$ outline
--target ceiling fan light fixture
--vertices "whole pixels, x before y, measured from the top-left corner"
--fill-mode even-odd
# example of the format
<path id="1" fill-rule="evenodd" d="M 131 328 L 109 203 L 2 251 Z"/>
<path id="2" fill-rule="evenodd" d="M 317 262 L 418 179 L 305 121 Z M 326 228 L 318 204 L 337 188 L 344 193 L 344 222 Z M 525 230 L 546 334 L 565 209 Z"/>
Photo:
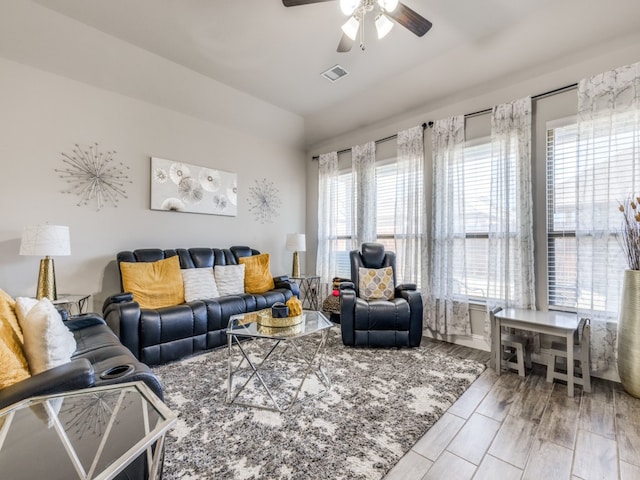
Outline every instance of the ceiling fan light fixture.
<path id="1" fill-rule="evenodd" d="M 391 12 L 395 10 L 397 8 L 399 1 L 397 0 L 378 0 L 379 5 L 383 10 L 387 12 Z"/>
<path id="2" fill-rule="evenodd" d="M 360 3 L 359 0 L 340 0 L 340 7 L 343 14 L 349 16 L 353 14 L 353 13 L 356 9 L 359 3 Z"/>
<path id="3" fill-rule="evenodd" d="M 341 27 L 342 31 L 352 40 L 356 39 L 360 24 L 359 20 L 355 16 L 351 16 L 347 22 Z"/>
<path id="4" fill-rule="evenodd" d="M 393 23 L 382 13 L 376 17 L 375 21 L 375 25 L 377 33 L 378 39 L 382 39 L 390 32 L 393 27 Z"/>

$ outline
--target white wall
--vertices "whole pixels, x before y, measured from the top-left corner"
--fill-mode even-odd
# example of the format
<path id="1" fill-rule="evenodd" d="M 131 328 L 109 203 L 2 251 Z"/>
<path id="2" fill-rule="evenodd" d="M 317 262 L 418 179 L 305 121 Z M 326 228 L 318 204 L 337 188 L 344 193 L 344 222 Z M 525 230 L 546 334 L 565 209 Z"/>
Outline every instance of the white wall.
<path id="1" fill-rule="evenodd" d="M 0 28 L 0 198 L 4 206 L 0 226 L 0 287 L 12 295 L 35 295 L 39 258 L 18 256 L 22 227 L 42 223 L 69 225 L 71 229 L 72 256 L 55 258 L 58 292 L 93 294 L 93 309 L 99 311 L 104 298 L 120 289 L 113 259 L 118 251 L 138 248 L 217 247 L 247 245 L 272 254 L 272 273 L 281 275 L 291 269 L 291 253 L 284 250 L 287 232 L 303 232 L 305 223 L 305 167 L 302 148 L 303 120 L 298 117 L 52 12 L 29 2 L 4 2 Z M 155 156 L 238 173 L 238 217 L 150 211 L 150 156 Z M 109 205 L 98 211 L 90 206 L 77 206 L 78 196 L 61 194 L 66 185 L 54 170 L 63 167 L 61 152 L 70 153 L 76 143 L 86 146 L 97 142 L 101 151 L 117 150 L 116 160 L 123 162 L 133 183 L 127 187 L 127 196 L 116 209 Z M 248 210 L 249 187 L 264 178 L 275 183 L 282 204 L 274 223 L 259 224 Z"/>

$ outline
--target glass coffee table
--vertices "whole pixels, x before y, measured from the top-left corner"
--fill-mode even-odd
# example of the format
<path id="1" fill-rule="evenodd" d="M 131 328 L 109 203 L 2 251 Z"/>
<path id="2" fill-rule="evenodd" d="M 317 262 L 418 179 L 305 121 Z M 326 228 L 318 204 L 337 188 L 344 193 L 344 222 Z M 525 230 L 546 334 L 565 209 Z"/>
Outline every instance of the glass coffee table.
<path id="1" fill-rule="evenodd" d="M 286 412 L 298 402 L 309 400 L 325 393 L 332 387 L 324 365 L 325 349 L 329 331 L 334 326 L 321 312 L 305 310 L 298 324 L 287 327 L 266 327 L 258 323 L 258 316 L 271 310 L 231 316 L 227 330 L 228 358 L 227 403 L 259 408 L 279 412 Z M 303 386 L 309 387 L 302 396 Z"/>
<path id="2" fill-rule="evenodd" d="M 142 454 L 147 454 L 148 479 L 158 479 L 161 475 L 164 435 L 176 423 L 176 417 L 143 382 L 133 382 L 32 398 L 19 402 L 0 411 L 0 478 L 14 480 L 43 478 L 56 480 L 93 479 L 107 480 L 112 479 Z"/>

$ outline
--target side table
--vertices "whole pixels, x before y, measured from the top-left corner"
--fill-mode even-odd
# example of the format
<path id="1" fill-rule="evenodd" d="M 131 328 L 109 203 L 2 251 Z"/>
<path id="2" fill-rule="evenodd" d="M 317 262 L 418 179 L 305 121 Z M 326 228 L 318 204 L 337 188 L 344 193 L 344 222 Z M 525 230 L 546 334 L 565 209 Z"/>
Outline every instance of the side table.
<path id="1" fill-rule="evenodd" d="M 58 299 L 52 302 L 56 307 L 68 308 L 70 314 L 79 314 L 86 313 L 88 301 L 92 294 L 58 294 Z"/>
<path id="2" fill-rule="evenodd" d="M 176 422 L 177 418 L 154 394 L 143 382 L 133 382 L 36 397 L 21 401 L 0 411 L 0 471 L 3 479 L 28 479 L 45 478 L 50 480 L 89 479 L 109 480 L 114 478 L 131 463 L 146 452 L 149 479 L 160 479 L 165 434 Z"/>
<path id="3" fill-rule="evenodd" d="M 302 275 L 298 277 L 290 277 L 290 279 L 296 282 L 300 289 L 301 300 L 303 308 L 304 309 L 319 311 L 319 297 L 320 277 L 312 275 Z"/>

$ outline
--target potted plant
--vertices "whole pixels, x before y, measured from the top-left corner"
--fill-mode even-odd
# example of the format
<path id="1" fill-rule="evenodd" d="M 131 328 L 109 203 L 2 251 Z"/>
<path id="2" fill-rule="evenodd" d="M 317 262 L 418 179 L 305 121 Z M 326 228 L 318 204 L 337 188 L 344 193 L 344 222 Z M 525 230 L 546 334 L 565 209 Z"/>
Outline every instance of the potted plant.
<path id="1" fill-rule="evenodd" d="M 630 197 L 626 202 L 619 205 L 619 209 L 624 218 L 622 228 L 618 239 L 626 257 L 629 269 L 625 270 L 618 328 L 618 356 L 617 363 L 619 375 L 623 386 L 627 392 L 636 397 L 640 398 L 640 197 Z"/>

